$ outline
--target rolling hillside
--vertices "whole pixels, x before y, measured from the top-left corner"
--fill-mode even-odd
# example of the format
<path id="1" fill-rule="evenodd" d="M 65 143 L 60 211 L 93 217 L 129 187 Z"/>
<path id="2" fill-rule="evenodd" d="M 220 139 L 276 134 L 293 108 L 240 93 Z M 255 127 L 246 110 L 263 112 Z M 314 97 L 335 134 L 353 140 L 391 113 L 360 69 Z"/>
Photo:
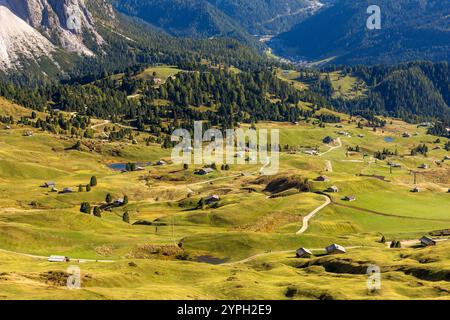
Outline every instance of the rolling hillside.
<path id="1" fill-rule="evenodd" d="M 449 283 L 449 236 L 432 236 L 438 241 L 435 247 L 421 247 L 417 239 L 425 234 L 449 228 L 448 204 L 449 162 L 441 160 L 449 153 L 443 147 L 449 140 L 427 134 L 425 129 L 391 118 L 382 130 L 373 131 L 365 119 L 363 127 L 358 127 L 354 117 L 342 114 L 339 130 L 333 123 L 321 127 L 315 116 L 295 124 L 288 122 L 258 122 L 257 129 L 280 129 L 280 144 L 290 146 L 280 152 L 281 167 L 278 177 L 258 176 L 258 165 L 231 165 L 228 171 L 217 168 L 210 176 L 198 176 L 194 171 L 202 166 L 182 166 L 168 162 L 162 166 L 148 165 L 143 170 L 120 172 L 111 165 L 170 159 L 170 151 L 155 143 L 146 144 L 149 133 L 132 131 L 136 144 L 127 139 L 104 141 L 104 134 L 119 130 L 120 125 L 92 118 L 88 125 L 93 133 L 92 137 L 80 138 L 81 127 L 70 134 L 61 127 L 53 132 L 39 130 L 31 124 L 48 117 L 52 120 L 72 119 L 69 113 L 61 113 L 52 118 L 48 113 L 39 113 L 33 118 L 29 110 L 0 98 L 0 134 L 0 257 L 2 264 L 0 287 L 2 299 L 294 299 L 448 299 Z M 115 199 L 127 195 L 130 202 L 101 212 L 99 216 L 80 212 L 80 203 L 87 202 L 96 207 L 104 205 L 107 193 Z M 382 289 L 374 293 L 367 290 L 365 273 L 369 264 L 379 265 L 382 271 Z M 69 265 L 79 266 L 82 271 L 81 290 L 68 290 L 66 286 Z M 347 253 L 340 255 L 325 255 L 324 247 L 333 242 L 347 247 Z M 398 149 L 398 154 L 376 162 L 372 154 L 383 148 Z M 337 137 L 342 129 L 348 132 L 348 136 L 340 136 L 341 143 L 333 146 L 324 144 L 321 139 L 327 135 Z M 410 155 L 409 150 L 420 143 L 426 143 L 430 148 L 428 155 Z M 295 250 L 299 247 L 311 248 L 313 257 L 296 259 Z M 216 193 L 221 199 L 215 204 L 199 206 L 200 199 Z M 58 190 L 71 186 L 72 193 L 56 192 L 42 185 L 47 181 L 54 181 Z M 49 255 L 68 255 L 70 263 L 47 262 Z M 421 170 L 414 184 L 410 171 L 422 163 L 429 164 L 428 169 Z M 329 201 L 325 202 L 323 191 L 333 184 L 339 188 L 337 193 L 327 193 Z M 389 171 L 388 161 L 399 162 L 402 167 Z M 319 155 L 306 154 L 306 146 L 315 146 Z M 303 218 L 318 208 L 305 229 Z M 305 178 L 310 182 L 310 191 L 299 189 Z M 401 241 L 401 247 L 389 248 L 390 241 Z M 87 185 L 94 174 L 97 183 L 88 190 Z M 355 202 L 344 201 L 344 196 L 356 195 Z M 79 149 L 70 148 L 79 138 L 82 142 Z M 401 136 L 404 131 L 418 133 L 408 138 Z M 328 181 L 316 181 L 318 176 L 326 174 Z M 410 192 L 414 186 L 420 187 L 421 193 Z M 360 152 L 347 151 L 361 145 Z"/>

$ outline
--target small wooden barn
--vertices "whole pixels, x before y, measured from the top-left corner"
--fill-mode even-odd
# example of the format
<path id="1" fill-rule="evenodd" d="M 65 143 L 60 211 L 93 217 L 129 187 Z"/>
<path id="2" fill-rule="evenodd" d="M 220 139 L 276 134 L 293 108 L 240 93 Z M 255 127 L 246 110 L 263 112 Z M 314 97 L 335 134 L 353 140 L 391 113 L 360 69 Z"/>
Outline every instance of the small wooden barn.
<path id="1" fill-rule="evenodd" d="M 296 257 L 299 258 L 310 258 L 312 256 L 312 252 L 311 251 L 303 247 L 296 250 Z"/>
<path id="2" fill-rule="evenodd" d="M 431 238 L 427 236 L 423 236 L 420 240 L 421 244 L 424 246 L 432 246 L 436 245 L 436 241 Z"/>
<path id="3" fill-rule="evenodd" d="M 337 244 L 333 244 L 325 248 L 327 254 L 341 254 L 346 253 L 346 251 L 345 247 L 342 246 Z"/>

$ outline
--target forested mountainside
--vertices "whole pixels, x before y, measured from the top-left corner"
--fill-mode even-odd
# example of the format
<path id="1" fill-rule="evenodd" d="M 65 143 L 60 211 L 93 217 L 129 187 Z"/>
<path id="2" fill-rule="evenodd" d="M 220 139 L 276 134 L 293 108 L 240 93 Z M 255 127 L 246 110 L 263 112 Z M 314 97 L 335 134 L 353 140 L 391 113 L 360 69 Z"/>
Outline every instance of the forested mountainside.
<path id="1" fill-rule="evenodd" d="M 130 16 L 137 17 L 163 30 L 172 35 L 184 37 L 205 38 L 212 36 L 226 36 L 233 37 L 241 41 L 251 43 L 257 43 L 252 37 L 233 20 L 207 1 L 201 0 L 174 0 L 170 1 L 158 0 L 153 0 L 149 1 L 143 0 L 115 0 L 113 2 L 118 10 Z"/>
<path id="2" fill-rule="evenodd" d="M 326 95 L 337 110 L 353 113 L 357 113 L 365 110 L 384 115 L 399 117 L 411 122 L 418 122 L 428 117 L 441 119 L 450 124 L 450 77 L 449 66 L 447 62 L 436 63 L 426 62 L 416 62 L 391 66 L 357 66 L 344 68 L 344 73 L 351 73 L 359 76 L 369 87 L 368 95 L 355 99 L 332 98 L 330 91 L 331 84 L 328 78 L 320 79 L 321 84 L 316 91 Z M 325 70 L 332 71 L 336 69 L 332 67 Z"/>
<path id="3" fill-rule="evenodd" d="M 66 0 L 62 2 L 41 2 L 32 0 L 17 2 L 0 0 L 0 15 L 9 19 L 1 19 L 0 24 L 4 24 L 0 30 L 0 35 L 3 42 L 7 44 L 6 49 L 0 52 L 0 77 L 8 80 L 27 81 L 34 79 L 41 81 L 51 81 L 55 79 L 84 78 L 91 79 L 103 76 L 104 74 L 118 72 L 139 64 L 153 64 L 158 63 L 175 64 L 185 68 L 198 63 L 203 59 L 216 63 L 231 64 L 242 67 L 261 63 L 263 59 L 256 50 L 232 38 L 196 39 L 186 38 L 180 39 L 172 37 L 144 22 L 116 12 L 106 0 Z M 53 15 L 50 19 L 45 15 L 50 9 Z M 44 16 L 50 20 L 45 22 Z"/>
<path id="4" fill-rule="evenodd" d="M 39 28 L 34 28 L 26 22 L 26 14 L 30 15 L 30 9 L 25 5 L 19 9 L 16 2 L 14 7 L 5 2 L 0 3 L 0 14 L 7 13 L 7 16 L 18 22 L 23 30 L 16 29 L 17 25 L 13 25 L 0 29 L 2 39 L 14 39 L 21 45 L 11 45 L 5 55 L 0 55 L 0 78 L 17 82 L 33 82 L 52 81 L 56 79 L 77 79 L 81 81 L 91 81 L 106 74 L 118 72 L 140 64 L 146 65 L 159 63 L 172 64 L 188 69 L 195 64 L 199 64 L 202 59 L 206 59 L 212 63 L 221 63 L 246 68 L 257 65 L 259 69 L 264 63 L 263 57 L 253 48 L 246 46 L 237 40 L 226 38 L 205 39 L 175 38 L 157 30 L 148 24 L 131 17 L 115 12 L 105 0 L 87 0 L 79 3 L 84 5 L 93 29 L 98 36 L 101 42 L 94 41 L 82 27 L 83 32 L 78 39 L 83 46 L 93 54 L 88 55 L 66 50 L 60 45 L 59 41 L 52 38 L 45 30 L 53 31 L 57 27 Z M 46 10 L 30 0 L 27 5 L 36 5 L 34 8 L 38 15 Z M 66 16 L 64 4 L 73 3 L 68 0 L 59 4 L 63 16 Z M 8 38 L 4 34 L 7 30 L 12 31 Z M 4 19 L 0 23 L 6 23 Z"/>
<path id="5" fill-rule="evenodd" d="M 322 4 L 315 0 L 254 0 L 250 1 L 240 0 L 119 0 L 113 0 L 114 7 L 128 15 L 138 17 L 151 24 L 164 30 L 172 35 L 193 37 L 230 36 L 253 43 L 254 39 L 250 35 L 276 34 L 280 32 L 289 30 L 296 23 L 301 21 L 310 14 L 320 8 Z"/>
<path id="6" fill-rule="evenodd" d="M 215 65 L 193 64 L 190 70 L 179 69 L 162 84 L 155 86 L 155 75 L 141 76 L 149 73 L 145 67 L 128 68 L 125 72 L 105 77 L 83 84 L 73 83 L 40 85 L 33 89 L 9 83 L 0 85 L 0 95 L 25 106 L 38 110 L 53 108 L 115 121 L 130 121 L 137 127 L 152 126 L 156 131 L 162 120 L 170 122 L 170 129 L 182 123 L 186 127 L 191 127 L 194 120 L 204 119 L 209 125 L 231 127 L 240 122 L 252 123 L 263 120 L 282 121 L 296 121 L 310 117 L 319 109 L 323 107 L 373 119 L 378 115 L 398 117 L 413 123 L 425 121 L 438 121 L 446 124 L 450 123 L 448 63 L 412 63 L 396 66 L 331 68 L 322 71 L 306 70 L 309 75 L 309 90 L 299 90 L 290 83 L 277 77 L 277 68 L 269 67 L 259 70 L 229 68 Z M 350 99 L 334 96 L 331 82 L 327 74 L 337 70 L 342 73 L 355 75 L 367 83 L 367 93 L 361 97 Z M 336 122 L 340 119 L 322 119 L 325 122 Z M 309 108 L 299 108 L 300 104 Z"/>
<path id="7" fill-rule="evenodd" d="M 162 119 L 171 119 L 174 125 L 182 118 L 189 126 L 193 119 L 209 120 L 210 125 L 224 124 L 231 125 L 242 121 L 251 123 L 260 120 L 295 121 L 301 117 L 309 117 L 313 111 L 323 107 L 354 114 L 395 116 L 413 122 L 429 120 L 449 124 L 449 107 L 450 103 L 448 63 L 416 62 L 396 65 L 331 67 L 323 70 L 299 68 L 298 72 L 308 74 L 307 79 L 294 79 L 308 83 L 301 91 L 293 84 L 280 78 L 277 73 L 280 69 L 293 67 L 265 57 L 258 50 L 235 39 L 218 37 L 211 39 L 178 38 L 159 31 L 146 22 L 117 12 L 104 0 L 66 0 L 58 5 L 51 1 L 46 2 L 24 1 L 21 6 L 2 0 L 1 12 L 19 19 L 25 35 L 34 34 L 47 45 L 34 47 L 45 52 L 31 52 L 29 56 L 18 56 L 19 66 L 1 74 L 0 95 L 32 109 L 41 110 L 54 108 L 106 119 L 123 119 L 134 122 L 138 128 L 148 124 L 156 125 Z M 336 89 L 328 74 L 335 71 L 356 77 L 367 86 L 367 91 L 350 99 L 336 94 Z M 50 35 L 52 30 L 62 29 L 77 36 L 80 42 L 91 54 L 70 51 Z M 141 77 L 147 67 L 162 65 L 182 71 L 169 77 L 159 84 L 154 82 L 157 75 Z M 44 28 L 32 27 L 40 13 L 51 8 L 58 23 L 44 24 Z M 434 0 L 423 0 L 423 13 L 415 16 L 426 19 L 429 6 L 435 5 L 434 12 L 440 14 L 446 10 Z M 271 2 L 259 8 L 257 1 L 253 6 L 247 3 L 244 7 L 250 11 L 270 7 Z M 232 0 L 228 2 L 215 2 L 214 6 L 231 9 L 224 5 L 240 3 Z M 345 0 L 337 2 L 333 10 L 339 7 L 346 8 L 350 4 Z M 417 10 L 400 1 L 399 4 L 412 12 Z M 446 24 L 439 24 L 440 32 L 446 32 Z M 437 27 L 436 21 L 430 21 L 425 26 Z M 147 4 L 155 4 L 159 1 L 151 1 Z M 186 5 L 194 2 L 185 0 Z M 49 6 L 46 10 L 40 4 Z M 33 48 L 31 43 L 25 48 Z"/>
<path id="8" fill-rule="evenodd" d="M 369 64 L 392 63 L 424 59 L 436 61 L 450 60 L 450 0 L 376 0 L 369 3 L 365 1 L 339 0 L 333 5 L 319 12 L 315 15 L 274 39 L 272 44 L 276 47 L 278 53 L 310 60 L 319 60 L 334 57 L 333 64 Z M 381 30 L 367 30 L 366 21 L 369 16 L 366 11 L 369 5 L 380 5 L 382 26 Z"/>
<path id="9" fill-rule="evenodd" d="M 236 60 L 232 63 L 249 64 L 263 59 L 258 53 L 264 46 L 251 34 L 272 35 L 291 28 L 293 21 L 304 21 L 291 30 L 276 38 L 273 42 L 281 52 L 309 59 L 319 59 L 337 55 L 335 62 L 372 64 L 421 59 L 448 60 L 449 48 L 449 1 L 424 0 L 396 1 L 378 0 L 383 9 L 383 30 L 370 33 L 365 29 L 366 7 L 364 3 L 345 0 L 322 1 L 292 0 L 275 1 L 203 0 L 66 0 L 57 2 L 48 0 L 0 0 L 1 25 L 0 35 L 5 47 L 0 53 L 0 74 L 14 75 L 19 74 L 45 79 L 90 76 L 96 74 L 116 72 L 140 63 L 180 63 L 192 60 L 192 56 L 207 56 L 211 60 Z M 166 33 L 190 37 L 175 38 Z M 122 12 L 117 12 L 112 5 Z"/>

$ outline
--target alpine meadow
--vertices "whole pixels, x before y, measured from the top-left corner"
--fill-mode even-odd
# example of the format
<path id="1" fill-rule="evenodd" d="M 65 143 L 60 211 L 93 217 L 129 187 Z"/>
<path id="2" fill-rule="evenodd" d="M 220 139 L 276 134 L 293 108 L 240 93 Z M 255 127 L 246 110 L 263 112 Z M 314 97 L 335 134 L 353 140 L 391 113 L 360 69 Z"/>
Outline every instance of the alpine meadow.
<path id="1" fill-rule="evenodd" d="M 450 0 L 59 0 L 0 0 L 0 300 L 183 300 L 178 314 L 212 316 L 215 310 L 189 304 L 196 300 L 260 301 L 297 300 L 450 300 Z M 242 309 L 230 307 L 230 315 L 245 316 Z M 273 311 L 267 306 L 255 310 L 260 316 Z"/>

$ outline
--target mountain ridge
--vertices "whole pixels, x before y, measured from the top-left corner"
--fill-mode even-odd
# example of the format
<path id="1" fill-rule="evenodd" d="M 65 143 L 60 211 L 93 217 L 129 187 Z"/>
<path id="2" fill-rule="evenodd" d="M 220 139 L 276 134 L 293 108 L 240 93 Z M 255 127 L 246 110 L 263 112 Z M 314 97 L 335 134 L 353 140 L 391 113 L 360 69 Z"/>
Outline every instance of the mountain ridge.
<path id="1" fill-rule="evenodd" d="M 0 0 L 0 8 L 2 16 L 2 27 L 1 40 L 3 44 L 3 49 L 0 58 L 0 69 L 4 70 L 13 69 L 19 69 L 24 63 L 23 59 L 31 62 L 38 63 L 41 57 L 49 59 L 59 68 L 58 64 L 53 54 L 58 51 L 70 53 L 82 56 L 95 56 L 93 49 L 88 47 L 87 42 L 95 43 L 98 47 L 104 45 L 104 39 L 97 31 L 97 26 L 84 0 L 65 0 L 61 1 L 49 0 Z M 94 0 L 101 3 L 104 8 L 108 9 L 109 3 L 104 0 Z"/>
<path id="2" fill-rule="evenodd" d="M 332 58 L 332 64 L 388 64 L 414 60 L 431 60 L 435 61 L 450 60 L 450 0 L 401 0 L 397 1 L 383 0 L 374 0 L 369 4 L 378 5 L 381 9 L 382 30 L 367 30 L 366 21 L 369 16 L 366 11 L 368 6 L 367 2 L 347 0 L 339 0 L 329 7 L 296 26 L 289 31 L 278 36 L 272 41 L 276 53 L 310 61 Z"/>
<path id="3" fill-rule="evenodd" d="M 205 37 L 231 35 L 249 41 L 255 35 L 273 34 L 286 30 L 309 14 L 310 10 L 314 11 L 320 7 L 318 0 L 255 0 L 251 1 L 233 0 L 172 0 L 168 1 L 160 0 L 112 0 L 114 7 L 119 11 L 131 16 L 138 17 L 174 36 Z M 277 19 L 284 20 L 276 22 Z"/>

